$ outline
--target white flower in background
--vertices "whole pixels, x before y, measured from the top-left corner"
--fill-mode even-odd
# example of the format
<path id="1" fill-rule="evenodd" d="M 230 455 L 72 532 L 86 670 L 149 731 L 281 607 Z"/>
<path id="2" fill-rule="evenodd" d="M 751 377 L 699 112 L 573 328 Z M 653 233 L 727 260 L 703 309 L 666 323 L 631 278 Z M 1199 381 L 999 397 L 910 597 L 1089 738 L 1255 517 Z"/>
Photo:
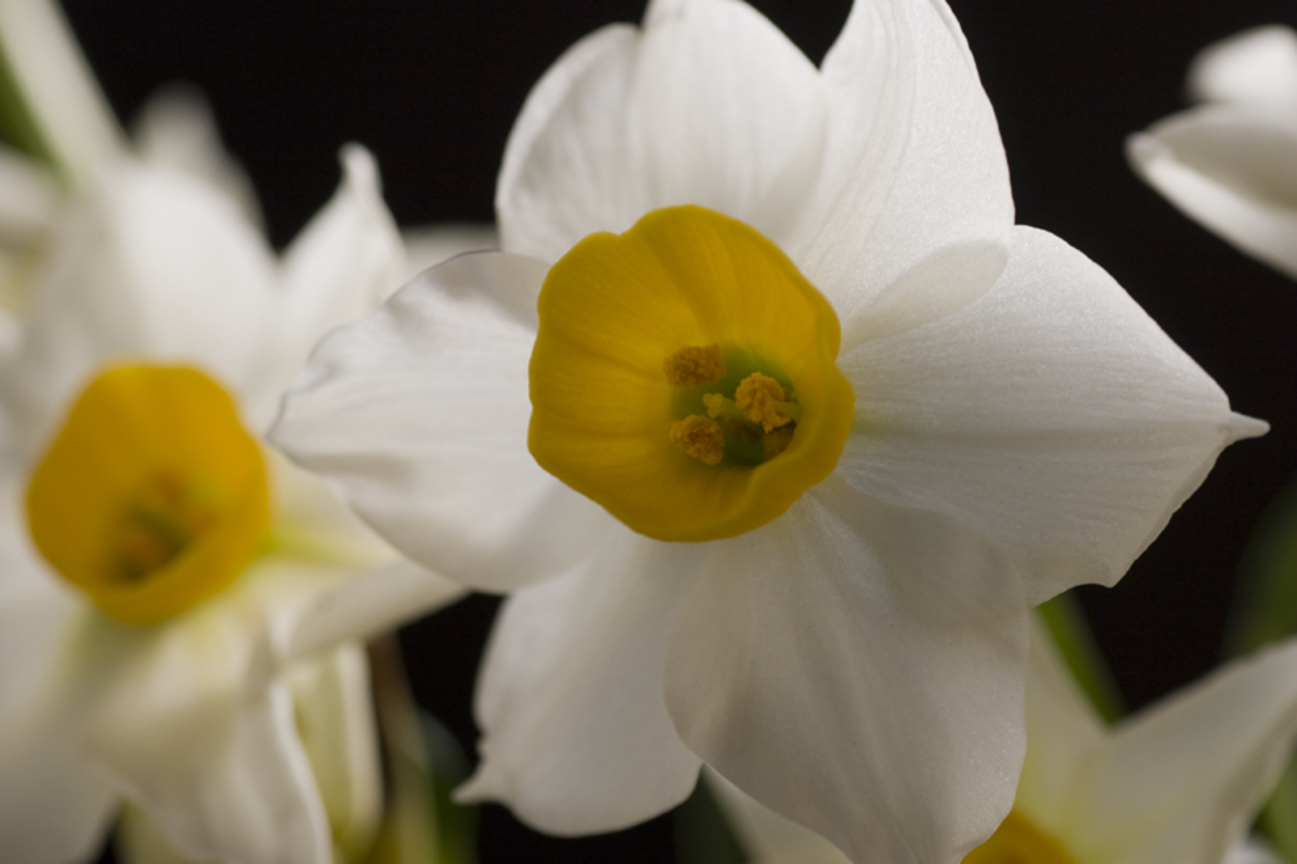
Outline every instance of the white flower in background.
<path id="1" fill-rule="evenodd" d="M 529 825 L 562 835 L 606 831 L 645 820 L 687 797 L 703 762 L 767 806 L 824 834 L 857 861 L 952 862 L 987 838 L 1010 808 L 1024 744 L 1021 707 L 1029 606 L 1079 582 L 1115 583 L 1205 475 L 1223 445 L 1264 425 L 1231 415 L 1225 396 L 1095 264 L 1050 234 L 1014 225 L 1007 171 L 994 117 L 957 24 L 941 2 L 859 0 L 820 70 L 757 12 L 732 0 L 656 0 L 641 27 L 611 25 L 572 47 L 534 89 L 510 137 L 496 195 L 503 253 L 461 256 L 418 278 L 375 316 L 326 338 L 288 400 L 275 436 L 300 463 L 331 478 L 365 519 L 408 555 L 478 589 L 512 592 L 494 631 L 477 698 L 482 762 L 464 797 L 503 800 Z"/>
<path id="2" fill-rule="evenodd" d="M 372 826 L 373 818 L 335 799 L 337 759 L 347 757 L 354 794 L 369 798 L 358 761 L 373 763 L 373 738 L 352 724 L 348 751 L 322 755 L 308 730 L 295 724 L 312 675 L 348 675 L 352 690 L 366 686 L 358 639 L 412 616 L 454 593 L 454 588 L 411 565 L 396 563 L 391 549 L 345 511 L 322 482 L 300 472 L 257 441 L 282 391 L 318 335 L 378 302 L 405 273 L 399 239 L 380 198 L 376 169 L 368 153 L 355 146 L 344 152 L 345 178 L 337 194 L 278 261 L 235 202 L 191 175 L 124 162 L 63 214 L 34 280 L 17 351 L 0 370 L 6 432 L 0 626 L 0 861 L 75 861 L 94 850 L 123 795 L 146 812 L 178 850 L 194 858 L 249 862 L 327 861 L 335 839 L 345 846 L 349 814 Z"/>
<path id="3" fill-rule="evenodd" d="M 1013 811 L 991 839 L 964 859 L 964 864 L 1278 864 L 1282 860 L 1246 834 L 1284 766 L 1297 731 L 1297 642 L 1226 664 L 1207 677 L 1109 728 L 1101 719 L 1064 665 L 1044 628 L 1035 627 L 1027 684 L 1027 753 Z M 710 785 L 755 864 L 845 864 L 846 859 L 824 839 L 766 809 L 713 774 Z"/>
<path id="4" fill-rule="evenodd" d="M 1207 48 L 1192 62 L 1188 85 L 1191 96 L 1204 104 L 1162 120 L 1128 140 L 1127 153 L 1137 173 L 1187 215 L 1252 256 L 1297 279 L 1297 33 L 1287 27 L 1269 26 L 1243 32 Z"/>

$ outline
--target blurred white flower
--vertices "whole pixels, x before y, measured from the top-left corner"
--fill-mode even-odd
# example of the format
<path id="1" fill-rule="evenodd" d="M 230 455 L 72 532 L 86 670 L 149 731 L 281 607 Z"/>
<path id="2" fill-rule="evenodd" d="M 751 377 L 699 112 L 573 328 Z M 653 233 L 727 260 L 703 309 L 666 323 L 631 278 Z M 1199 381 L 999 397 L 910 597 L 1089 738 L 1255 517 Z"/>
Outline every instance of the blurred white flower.
<path id="1" fill-rule="evenodd" d="M 1155 123 L 1144 133 L 1132 135 L 1127 144 L 1128 157 L 1138 174 L 1186 214 L 1253 257 L 1297 279 L 1297 33 L 1287 27 L 1269 26 L 1243 32 L 1205 49 L 1194 61 L 1189 72 L 1189 94 L 1203 104 Z"/>
<path id="2" fill-rule="evenodd" d="M 33 276 L 16 347 L 0 369 L 6 439 L 0 476 L 6 506 L 0 523 L 0 774 L 0 861 L 73 861 L 93 851 L 123 794 L 149 814 L 176 849 L 192 858 L 246 862 L 327 861 L 333 845 L 329 816 L 338 804 L 325 762 L 295 721 L 293 694 L 305 698 L 293 661 L 391 626 L 457 593 L 455 587 L 397 559 L 388 547 L 345 510 L 324 485 L 255 442 L 277 408 L 278 396 L 321 333 L 374 307 L 406 273 L 399 238 L 381 200 L 376 169 L 368 153 L 354 146 L 344 151 L 344 180 L 335 197 L 278 260 L 235 199 L 191 174 L 127 159 L 104 172 L 60 211 Z M 242 475 L 261 478 L 233 497 L 218 490 Z"/>
<path id="3" fill-rule="evenodd" d="M 1034 627 L 1027 685 L 1027 753 L 1013 811 L 994 836 L 964 859 L 965 864 L 1279 864 L 1280 858 L 1246 833 L 1283 768 L 1297 731 L 1297 642 L 1225 665 L 1209 676 L 1109 728 L 1099 716 L 1064 665 L 1047 633 Z M 769 811 L 724 780 L 710 774 L 708 781 L 755 864 L 845 864 L 846 859 L 821 837 Z"/>
<path id="4" fill-rule="evenodd" d="M 463 796 L 504 800 L 528 824 L 559 835 L 607 831 L 657 815 L 689 795 L 702 762 L 771 808 L 824 834 L 858 861 L 953 862 L 986 838 L 1009 810 L 1024 744 L 1021 707 L 1029 606 L 1079 582 L 1114 583 L 1203 478 L 1223 445 L 1265 427 L 1230 414 L 1226 398 L 1099 267 L 1049 233 L 1016 227 L 999 132 L 960 30 L 944 3 L 859 0 L 820 70 L 749 6 L 730 0 L 656 0 L 641 27 L 610 25 L 572 47 L 534 88 L 510 137 L 496 194 L 503 253 L 462 256 L 423 275 L 373 317 L 326 338 L 288 400 L 275 436 L 301 464 L 332 479 L 369 523 L 410 556 L 478 589 L 511 592 L 493 635 L 477 699 L 483 761 Z"/>

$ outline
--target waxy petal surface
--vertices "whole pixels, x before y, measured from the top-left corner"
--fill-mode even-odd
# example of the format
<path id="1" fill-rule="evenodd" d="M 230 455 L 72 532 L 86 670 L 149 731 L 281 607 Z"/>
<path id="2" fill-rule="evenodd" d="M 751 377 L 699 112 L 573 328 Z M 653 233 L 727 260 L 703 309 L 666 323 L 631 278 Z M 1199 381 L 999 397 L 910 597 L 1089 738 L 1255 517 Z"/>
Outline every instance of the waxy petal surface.
<path id="1" fill-rule="evenodd" d="M 1202 480 L 1222 448 L 1236 438 L 1261 433 L 1265 425 L 1230 414 L 1227 399 L 1213 381 L 1183 353 L 1102 269 L 1051 234 L 1019 227 L 1010 264 L 991 293 L 952 316 L 906 333 L 865 343 L 838 361 L 856 391 L 857 424 L 837 469 L 857 490 L 898 505 L 931 509 L 956 518 L 1007 550 L 1023 575 L 1029 602 L 1035 603 L 1082 582 L 1115 583 Z"/>
<path id="2" fill-rule="evenodd" d="M 734 540 L 709 543 L 707 561 L 682 616 L 668 658 L 665 699 L 681 739 L 708 764 L 762 804 L 825 835 L 856 861 L 955 862 L 989 835 L 1010 808 L 1025 743 L 1022 722 L 1022 669 L 1027 653 L 1027 612 L 1011 563 L 967 527 L 939 514 L 889 506 L 860 495 L 838 478 L 830 476 L 775 522 Z"/>
<path id="3" fill-rule="evenodd" d="M 498 253 L 463 255 L 425 273 L 396 295 L 379 313 L 326 338 L 287 398 L 284 413 L 272 436 L 299 464 L 332 480 L 346 501 L 401 551 L 450 578 L 482 590 L 501 591 L 562 573 L 586 558 L 608 525 L 606 512 L 538 467 L 526 447 L 530 412 L 527 369 L 536 328 L 534 299 L 548 267 L 532 259 Z"/>
<path id="4" fill-rule="evenodd" d="M 696 203 L 745 221 L 779 242 L 782 227 L 797 211 L 806 186 L 814 181 L 824 137 L 822 91 L 815 67 L 777 29 L 752 8 L 735 0 L 651 3 L 641 30 L 618 24 L 596 32 L 570 49 L 535 86 L 512 132 L 501 171 L 496 202 L 503 249 L 553 262 L 592 231 L 624 232 L 650 209 Z"/>
<path id="5" fill-rule="evenodd" d="M 634 825 L 681 802 L 694 787 L 700 762 L 679 740 L 662 698 L 663 665 L 673 621 L 685 602 L 701 547 L 693 544 L 664 544 L 641 537 L 606 517 L 608 537 L 600 554 L 575 573 L 515 592 L 507 601 L 496 622 L 479 684 L 475 714 L 485 734 L 479 746 L 483 761 L 460 795 L 470 800 L 503 800 L 526 823 L 546 832 L 565 835 L 608 831 Z"/>

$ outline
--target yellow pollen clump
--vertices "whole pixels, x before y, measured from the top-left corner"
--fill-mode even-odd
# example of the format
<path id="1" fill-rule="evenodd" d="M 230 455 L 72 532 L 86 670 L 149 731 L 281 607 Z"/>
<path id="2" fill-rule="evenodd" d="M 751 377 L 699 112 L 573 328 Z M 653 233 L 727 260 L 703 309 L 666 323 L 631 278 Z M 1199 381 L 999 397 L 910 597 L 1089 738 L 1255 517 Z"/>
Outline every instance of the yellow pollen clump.
<path id="1" fill-rule="evenodd" d="M 687 387 L 708 386 L 719 382 L 726 376 L 726 369 L 719 344 L 713 344 L 706 346 L 685 346 L 667 357 L 664 363 L 664 369 L 668 383 L 673 387 Z"/>
<path id="2" fill-rule="evenodd" d="M 667 434 L 672 444 L 685 453 L 709 465 L 716 465 L 723 459 L 725 446 L 725 435 L 719 423 L 700 415 L 690 415 L 682 420 L 672 423 Z"/>
<path id="3" fill-rule="evenodd" d="M 741 382 L 735 394 L 735 403 L 748 419 L 755 423 L 760 423 L 764 430 L 768 433 L 791 422 L 792 418 L 781 412 L 778 404 L 787 400 L 785 394 L 779 383 L 772 378 L 755 371 Z"/>

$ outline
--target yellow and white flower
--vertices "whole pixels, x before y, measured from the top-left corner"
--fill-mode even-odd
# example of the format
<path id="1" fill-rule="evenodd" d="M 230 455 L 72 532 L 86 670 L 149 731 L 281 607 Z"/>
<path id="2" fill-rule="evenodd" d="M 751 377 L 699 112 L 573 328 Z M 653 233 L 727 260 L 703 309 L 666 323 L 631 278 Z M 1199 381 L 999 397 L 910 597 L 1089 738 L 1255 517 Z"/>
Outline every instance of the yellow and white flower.
<path id="1" fill-rule="evenodd" d="M 332 479 L 364 518 L 409 556 L 480 590 L 512 592 L 493 633 L 477 699 L 483 760 L 464 797 L 501 799 L 533 827 L 565 835 L 611 830 L 656 815 L 687 797 L 703 762 L 769 807 L 824 834 L 857 861 L 954 862 L 983 841 L 1009 811 L 1024 744 L 1021 707 L 1029 606 L 1079 582 L 1114 583 L 1204 477 L 1223 445 L 1264 426 L 1231 414 L 1225 396 L 1096 265 L 1049 233 L 1016 226 L 998 127 L 957 24 L 943 2 L 857 0 L 839 40 L 818 69 L 757 12 L 734 0 L 654 0 L 641 27 L 608 26 L 572 47 L 535 87 L 511 133 L 496 194 L 503 253 L 461 256 L 421 276 L 372 317 L 326 338 L 289 397 L 274 435 L 301 464 Z"/>
<path id="2" fill-rule="evenodd" d="M 1208 47 L 1194 60 L 1189 73 L 1189 89 L 1198 106 L 1162 120 L 1128 140 L 1127 153 L 1136 172 L 1180 210 L 1248 254 L 1297 279 L 1297 34 L 1291 28 L 1275 25 L 1248 30 Z"/>

